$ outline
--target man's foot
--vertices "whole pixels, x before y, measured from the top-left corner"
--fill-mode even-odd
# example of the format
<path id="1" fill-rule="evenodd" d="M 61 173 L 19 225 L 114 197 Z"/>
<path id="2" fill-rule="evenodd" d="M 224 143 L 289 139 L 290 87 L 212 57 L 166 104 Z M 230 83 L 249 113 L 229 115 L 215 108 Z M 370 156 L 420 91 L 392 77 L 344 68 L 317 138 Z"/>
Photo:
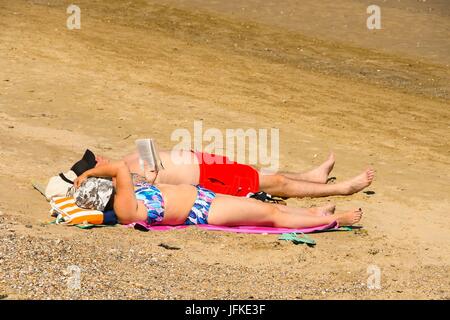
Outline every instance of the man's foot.
<path id="1" fill-rule="evenodd" d="M 362 209 L 360 208 L 355 210 L 342 213 L 336 213 L 335 215 L 337 219 L 335 220 L 338 222 L 339 226 L 350 226 L 360 221 L 362 217 Z"/>
<path id="2" fill-rule="evenodd" d="M 373 180 L 375 175 L 375 171 L 373 169 L 369 168 L 359 175 L 349 180 L 345 181 L 341 183 L 342 189 L 342 194 L 345 195 L 349 195 L 353 194 L 362 190 L 371 184 Z"/>
<path id="3" fill-rule="evenodd" d="M 331 204 L 326 205 L 321 207 L 310 208 L 310 211 L 312 215 L 317 216 L 326 216 L 334 214 L 336 206 L 337 205 Z"/>
<path id="4" fill-rule="evenodd" d="M 333 152 L 331 152 L 327 160 L 318 167 L 308 172 L 302 174 L 302 178 L 306 181 L 320 183 L 326 183 L 328 179 L 328 177 L 334 166 L 335 162 L 335 156 Z"/>

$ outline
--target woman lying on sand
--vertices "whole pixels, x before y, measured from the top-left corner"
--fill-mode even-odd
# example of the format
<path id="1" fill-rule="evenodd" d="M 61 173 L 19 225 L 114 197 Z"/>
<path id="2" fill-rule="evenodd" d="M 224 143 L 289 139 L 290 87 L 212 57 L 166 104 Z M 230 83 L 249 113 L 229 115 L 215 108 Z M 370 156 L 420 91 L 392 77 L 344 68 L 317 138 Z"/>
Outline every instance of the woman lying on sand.
<path id="1" fill-rule="evenodd" d="M 313 227 L 338 222 L 340 226 L 356 224 L 362 217 L 361 209 L 340 213 L 335 213 L 335 206 L 331 205 L 317 208 L 303 209 L 262 202 L 254 199 L 218 194 L 199 186 L 195 186 L 187 184 L 173 185 L 152 185 L 146 181 L 137 179 L 138 176 L 131 174 L 124 161 L 119 162 L 99 164 L 94 168 L 86 171 L 74 181 L 75 188 L 79 188 L 82 183 L 90 177 L 112 177 L 115 184 L 115 194 L 113 200 L 114 210 L 120 223 L 125 224 L 145 221 L 150 224 L 180 225 L 185 224 L 207 224 L 229 226 L 252 225 L 291 228 L 300 228 Z M 91 196 L 98 196 L 98 190 L 93 192 Z"/>
<path id="2" fill-rule="evenodd" d="M 335 158 L 333 153 L 319 166 L 307 172 L 301 173 L 294 173 L 282 172 L 274 174 L 264 174 L 259 172 L 253 167 L 232 161 L 226 157 L 206 153 L 180 150 L 182 151 L 160 151 L 159 154 L 165 169 L 160 171 L 157 176 L 147 176 L 147 180 L 162 184 L 171 184 L 175 185 L 182 184 L 201 185 L 206 188 L 218 193 L 240 196 L 245 196 L 250 192 L 255 193 L 259 191 L 263 191 L 274 196 L 287 198 L 292 197 L 320 197 L 340 195 L 350 195 L 362 190 L 370 185 L 374 177 L 374 169 L 367 169 L 355 177 L 336 184 L 327 184 L 328 178 L 335 164 Z M 137 152 L 126 156 L 123 159 L 131 172 L 145 176 L 139 164 L 139 156 Z M 95 156 L 96 163 L 101 164 L 110 162 L 107 158 L 100 156 Z"/>

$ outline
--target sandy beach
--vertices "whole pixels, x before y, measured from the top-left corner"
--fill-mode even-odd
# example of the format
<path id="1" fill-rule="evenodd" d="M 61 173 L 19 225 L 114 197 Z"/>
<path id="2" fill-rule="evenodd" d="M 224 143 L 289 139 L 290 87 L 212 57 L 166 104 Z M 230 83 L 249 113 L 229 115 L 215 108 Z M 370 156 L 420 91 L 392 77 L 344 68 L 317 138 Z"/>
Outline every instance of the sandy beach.
<path id="1" fill-rule="evenodd" d="M 450 4 L 446 1 L 373 1 L 382 7 L 383 29 L 370 32 L 365 25 L 367 2 L 347 0 L 338 5 L 333 1 L 226 1 L 181 0 L 153 1 L 76 1 L 81 10 L 81 30 L 68 30 L 66 26 L 68 1 L 0 1 L 0 299 L 450 299 L 450 177 L 449 173 L 450 157 Z M 340 210 L 362 207 L 365 211 L 360 230 L 311 234 L 317 242 L 315 248 L 277 240 L 277 235 L 255 235 L 205 231 L 194 228 L 163 232 L 143 232 L 119 226 L 87 230 L 50 224 L 49 204 L 30 184 L 68 170 L 87 148 L 116 160 L 134 150 L 136 138 L 155 137 L 161 149 L 172 149 L 171 133 L 179 127 L 192 131 L 194 120 L 212 128 L 278 128 L 280 133 L 280 170 L 305 171 L 320 163 L 332 149 L 338 159 L 332 175 L 340 182 L 371 166 L 378 172 L 369 192 L 345 197 L 289 199 L 287 204 L 307 207 L 334 202 Z M 381 289 L 369 289 L 367 283 L 369 266 L 377 266 L 381 272 Z M 81 288 L 74 290 L 67 287 L 71 265 L 81 268 Z M 166 250 L 160 243 L 176 246 L 180 250 Z"/>

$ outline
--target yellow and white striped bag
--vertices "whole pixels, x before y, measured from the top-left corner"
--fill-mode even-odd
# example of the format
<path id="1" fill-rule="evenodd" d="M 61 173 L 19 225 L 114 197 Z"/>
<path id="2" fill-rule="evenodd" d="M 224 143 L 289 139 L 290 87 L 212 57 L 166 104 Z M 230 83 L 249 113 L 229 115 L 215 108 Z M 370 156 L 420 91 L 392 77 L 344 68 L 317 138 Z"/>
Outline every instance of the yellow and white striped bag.
<path id="1" fill-rule="evenodd" d="M 102 224 L 104 219 L 104 215 L 102 211 L 88 209 L 84 209 L 77 206 L 73 197 L 55 197 L 50 200 L 51 209 L 50 211 L 52 215 L 57 215 L 56 224 L 78 225 L 83 224 Z"/>

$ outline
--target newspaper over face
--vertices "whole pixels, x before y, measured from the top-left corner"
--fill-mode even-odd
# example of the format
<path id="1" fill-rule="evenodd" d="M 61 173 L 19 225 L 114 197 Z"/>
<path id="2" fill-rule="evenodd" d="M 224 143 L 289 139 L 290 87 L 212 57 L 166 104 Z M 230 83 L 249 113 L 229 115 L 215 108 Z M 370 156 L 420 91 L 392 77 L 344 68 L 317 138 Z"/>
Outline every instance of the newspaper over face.
<path id="1" fill-rule="evenodd" d="M 164 167 L 160 158 L 155 143 L 153 139 L 136 139 L 136 144 L 139 155 L 139 160 L 140 166 L 144 173 L 147 175 L 148 172 L 157 172 L 165 168 Z"/>

